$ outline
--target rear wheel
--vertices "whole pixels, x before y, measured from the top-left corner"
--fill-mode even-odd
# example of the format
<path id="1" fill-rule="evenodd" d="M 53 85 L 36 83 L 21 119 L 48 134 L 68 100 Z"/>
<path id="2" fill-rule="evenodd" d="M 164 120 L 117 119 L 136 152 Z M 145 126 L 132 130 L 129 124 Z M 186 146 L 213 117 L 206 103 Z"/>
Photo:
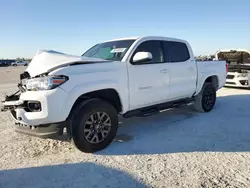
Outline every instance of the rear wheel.
<path id="1" fill-rule="evenodd" d="M 201 91 L 195 98 L 195 107 L 197 111 L 202 112 L 208 112 L 212 110 L 216 102 L 216 90 L 213 85 L 212 83 L 205 83 Z"/>
<path id="2" fill-rule="evenodd" d="M 84 105 L 80 104 L 72 114 L 72 142 L 80 151 L 90 153 L 98 151 L 103 149 L 107 147 L 112 141 L 116 135 L 117 130 L 118 126 L 118 117 L 116 109 L 110 104 L 105 101 L 98 99 L 92 99 L 88 101 L 83 101 Z"/>

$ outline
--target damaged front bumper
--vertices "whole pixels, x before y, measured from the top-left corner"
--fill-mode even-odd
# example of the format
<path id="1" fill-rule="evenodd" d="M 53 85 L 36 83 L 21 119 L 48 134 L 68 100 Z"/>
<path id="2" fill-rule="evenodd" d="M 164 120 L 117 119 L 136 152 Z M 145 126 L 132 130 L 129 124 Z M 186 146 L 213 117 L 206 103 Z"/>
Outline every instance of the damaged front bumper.
<path id="1" fill-rule="evenodd" d="M 30 126 L 23 124 L 19 123 L 15 123 L 15 131 L 19 133 L 31 136 L 33 136 L 41 138 L 52 138 L 50 139 L 56 138 L 61 135 L 63 134 L 63 128 L 66 126 L 64 122 L 60 122 L 60 123 L 49 124 L 45 124 L 37 126 Z"/>
<path id="2" fill-rule="evenodd" d="M 62 121 L 54 115 L 58 114 L 56 113 L 51 115 L 47 113 L 49 108 L 53 113 L 55 106 L 51 101 L 55 101 L 56 96 L 57 92 L 62 93 L 64 92 L 59 90 L 57 91 L 52 91 L 32 92 L 26 91 L 28 92 L 22 92 L 19 95 L 20 89 L 19 91 L 10 96 L 6 96 L 4 101 L 2 103 L 1 111 L 10 111 L 10 113 L 15 122 L 15 130 L 16 132 L 28 135 L 33 136 L 44 138 L 54 138 L 58 136 L 63 134 L 63 130 L 66 126 L 65 121 Z M 31 110 L 31 104 L 39 104 L 36 110 L 33 105 Z"/>
<path id="3" fill-rule="evenodd" d="M 15 109 L 21 107 L 23 107 L 24 103 L 24 101 L 20 100 L 16 101 L 4 101 L 2 102 L 2 106 L 1 111 L 6 111 Z"/>

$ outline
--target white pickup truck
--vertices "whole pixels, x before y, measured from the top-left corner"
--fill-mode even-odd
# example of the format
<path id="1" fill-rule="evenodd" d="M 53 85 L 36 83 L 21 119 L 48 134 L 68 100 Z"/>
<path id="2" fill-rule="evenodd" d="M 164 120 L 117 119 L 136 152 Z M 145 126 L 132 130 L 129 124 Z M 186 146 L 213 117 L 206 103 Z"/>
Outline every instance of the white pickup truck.
<path id="1" fill-rule="evenodd" d="M 115 137 L 118 126 L 118 115 L 126 118 L 134 116 L 148 116 L 166 109 L 194 103 L 193 104 L 199 112 L 208 112 L 213 109 L 216 101 L 216 91 L 226 83 L 227 66 L 225 62 L 212 61 L 208 62 L 196 62 L 191 48 L 188 42 L 178 39 L 163 37 L 149 36 L 145 37 L 124 38 L 100 43 L 91 48 L 81 56 L 74 56 L 52 51 L 40 51 L 34 57 L 24 73 L 19 76 L 21 80 L 18 86 L 20 92 L 6 97 L 2 105 L 2 110 L 10 110 L 12 116 L 16 122 L 16 132 L 46 138 L 54 138 L 65 130 L 77 148 L 84 152 L 96 152 L 108 146 Z"/>

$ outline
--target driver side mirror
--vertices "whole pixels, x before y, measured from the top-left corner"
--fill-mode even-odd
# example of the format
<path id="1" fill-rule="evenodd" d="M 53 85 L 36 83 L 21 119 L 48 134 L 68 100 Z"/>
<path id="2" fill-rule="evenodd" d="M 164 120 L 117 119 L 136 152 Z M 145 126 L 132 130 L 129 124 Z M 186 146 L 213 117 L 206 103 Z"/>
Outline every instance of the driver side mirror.
<path id="1" fill-rule="evenodd" d="M 133 63 L 144 62 L 146 62 L 152 60 L 152 58 L 153 58 L 151 53 L 149 52 L 138 52 L 134 55 L 133 59 Z"/>

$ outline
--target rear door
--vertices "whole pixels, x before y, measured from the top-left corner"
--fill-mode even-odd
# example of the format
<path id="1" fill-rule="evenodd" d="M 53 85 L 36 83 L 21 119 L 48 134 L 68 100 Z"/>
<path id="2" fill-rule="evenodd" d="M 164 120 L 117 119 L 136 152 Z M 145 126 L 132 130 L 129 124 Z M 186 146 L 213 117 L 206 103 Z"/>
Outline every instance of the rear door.
<path id="1" fill-rule="evenodd" d="M 167 68 L 170 74 L 170 96 L 171 100 L 176 100 L 192 96 L 196 90 L 196 85 L 197 71 L 196 62 L 191 58 L 190 53 L 187 46 L 184 42 L 174 41 L 163 41 L 164 47 L 165 57 L 168 63 Z"/>
<path id="2" fill-rule="evenodd" d="M 156 104 L 164 102 L 168 99 L 169 95 L 169 84 L 170 78 L 166 68 L 166 64 L 164 61 L 164 54 L 162 42 L 159 40 L 149 40 L 143 42 L 139 44 L 135 51 L 134 51 L 129 63 L 128 64 L 129 85 L 130 99 L 130 108 L 135 109 Z M 149 61 L 137 63 L 136 64 L 132 62 L 133 56 L 138 52 L 151 52 L 153 59 Z"/>

